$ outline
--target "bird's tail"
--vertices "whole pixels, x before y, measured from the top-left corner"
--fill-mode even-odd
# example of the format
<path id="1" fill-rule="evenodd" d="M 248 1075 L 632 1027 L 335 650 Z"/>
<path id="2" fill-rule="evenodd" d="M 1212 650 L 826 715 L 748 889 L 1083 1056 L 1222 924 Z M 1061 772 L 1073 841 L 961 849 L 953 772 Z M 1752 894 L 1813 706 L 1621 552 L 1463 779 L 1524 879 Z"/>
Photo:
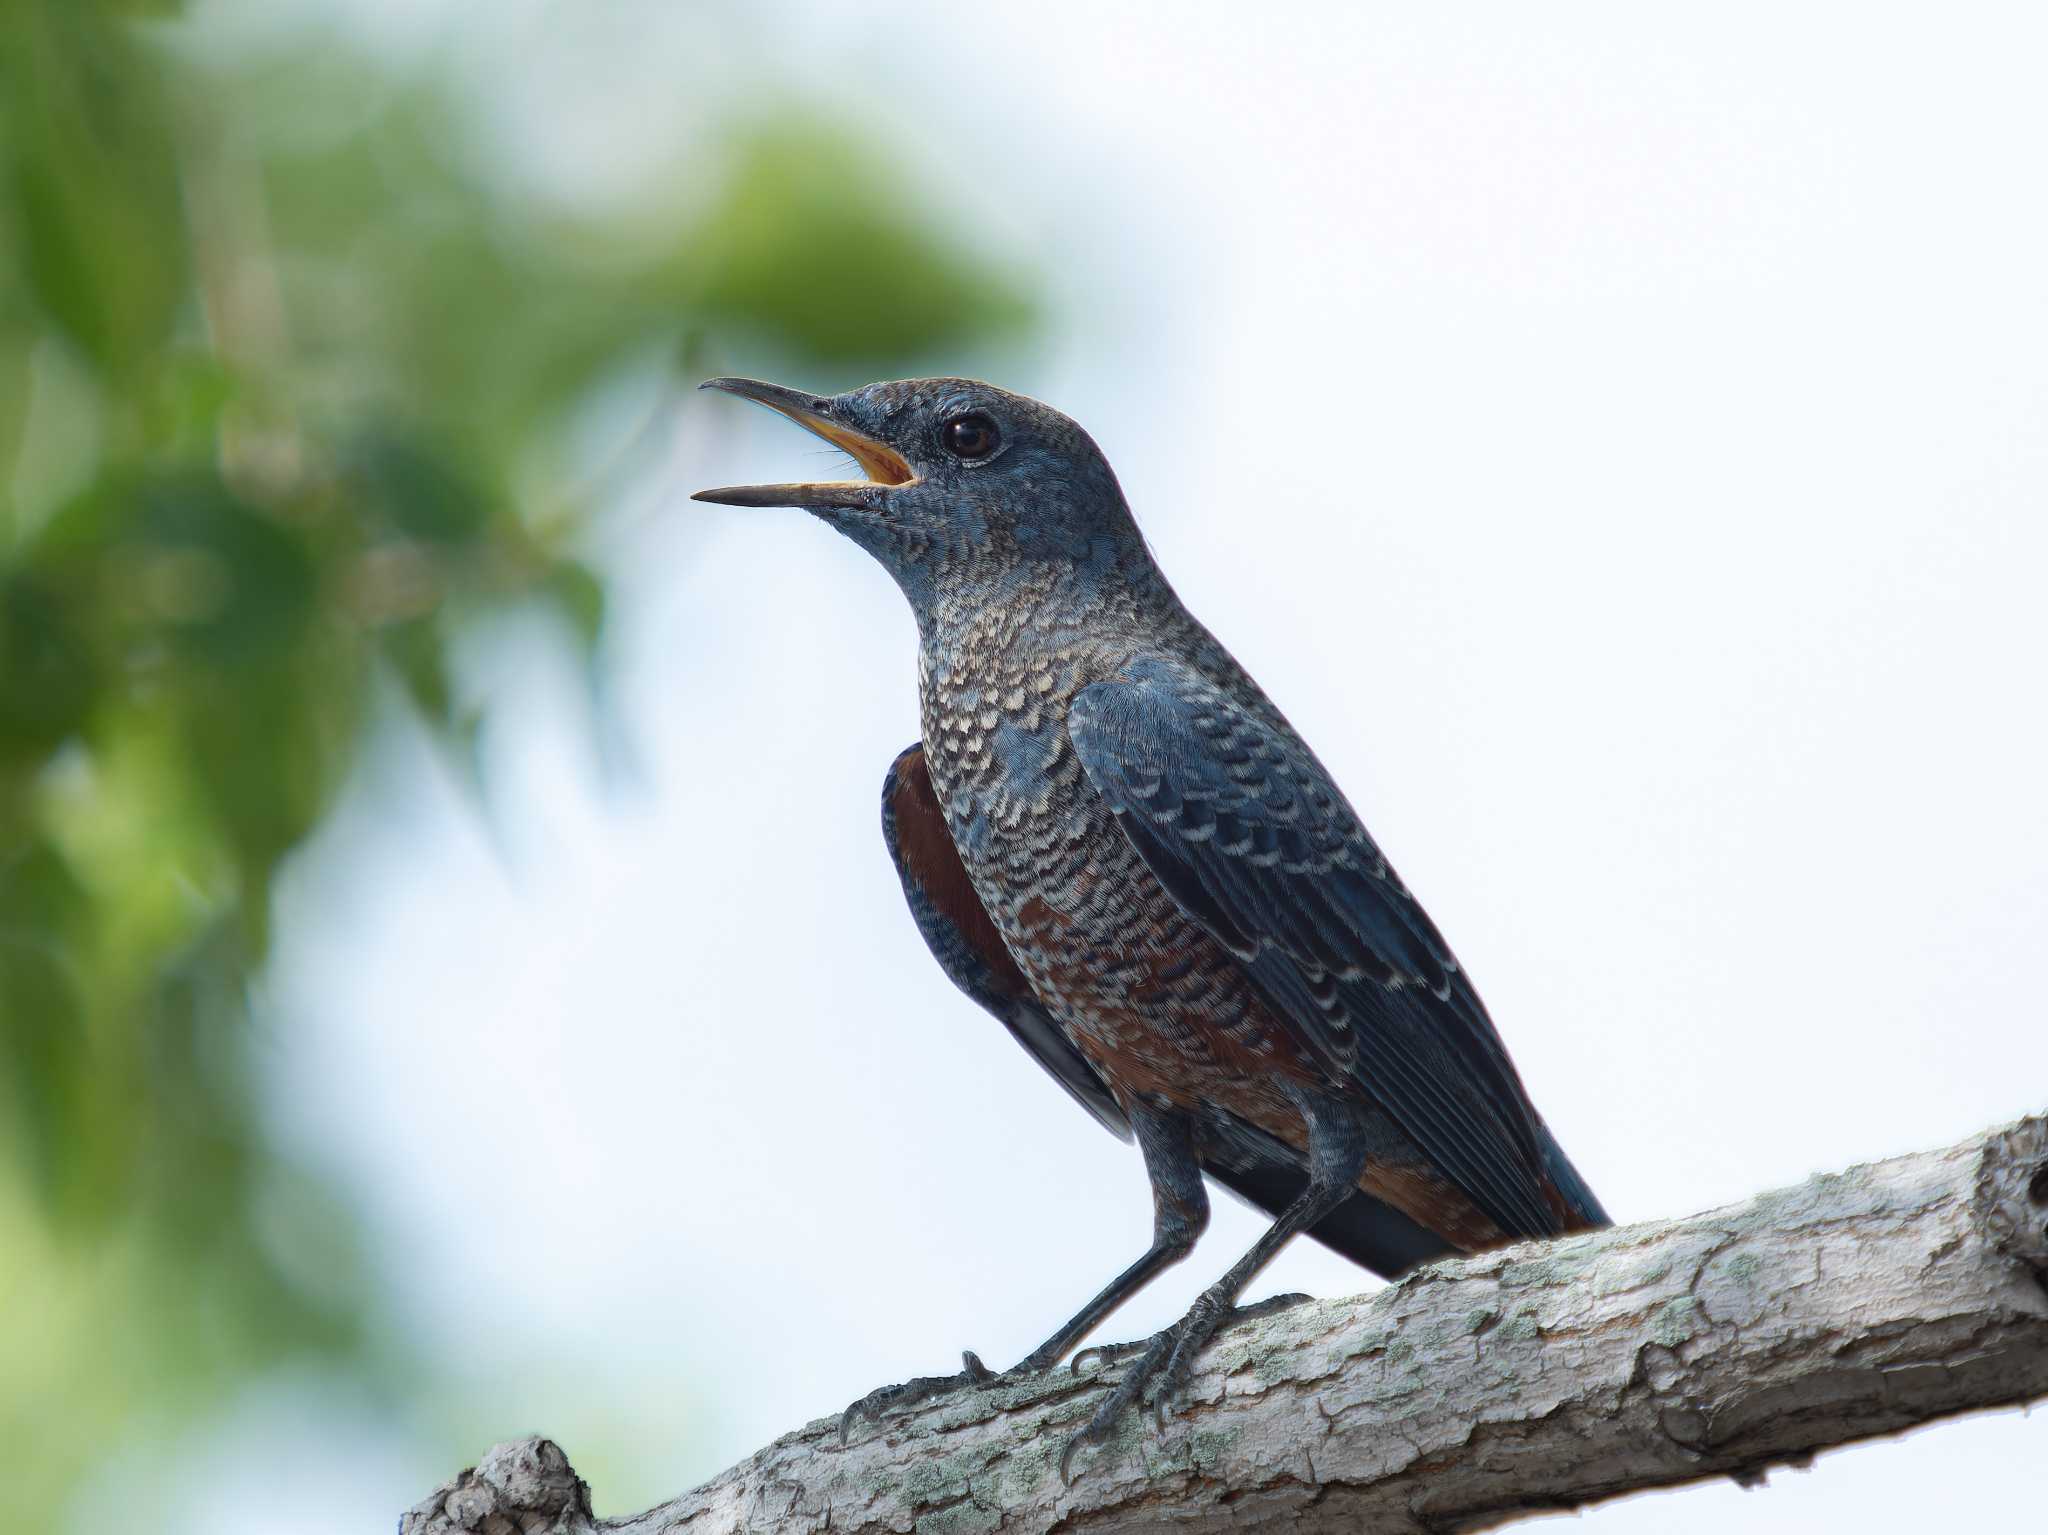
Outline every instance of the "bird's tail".
<path id="1" fill-rule="evenodd" d="M 1306 1188 L 1307 1174 L 1298 1151 L 1234 1115 L 1212 1114 L 1205 1119 L 1200 1132 L 1200 1153 L 1208 1175 L 1254 1207 L 1276 1217 Z M 1392 1206 L 1361 1191 L 1354 1193 L 1307 1233 L 1319 1243 L 1389 1280 L 1421 1263 L 1456 1254 L 1458 1248 Z M 1609 1226 L 1612 1220 L 1547 1128 L 1539 1125 L 1539 1150 L 1547 1177 L 1565 1208 L 1563 1231 L 1574 1231 Z"/>
<path id="2" fill-rule="evenodd" d="M 1568 1222 L 1568 1230 L 1583 1230 L 1610 1226 L 1613 1222 L 1602 1205 L 1561 1148 L 1547 1126 L 1539 1125 L 1539 1149 L 1548 1178 L 1575 1219 Z"/>

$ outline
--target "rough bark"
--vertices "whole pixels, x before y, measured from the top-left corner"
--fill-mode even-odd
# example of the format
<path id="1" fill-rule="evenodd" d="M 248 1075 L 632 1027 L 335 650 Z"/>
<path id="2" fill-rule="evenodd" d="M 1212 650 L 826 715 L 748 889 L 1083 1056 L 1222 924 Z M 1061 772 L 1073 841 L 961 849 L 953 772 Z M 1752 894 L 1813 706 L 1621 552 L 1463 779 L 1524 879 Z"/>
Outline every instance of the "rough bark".
<path id="1" fill-rule="evenodd" d="M 544 1439 L 504 1445 L 406 1515 L 401 1535 L 478 1531 L 496 1535 L 726 1535 L 730 1532 L 1216 1529 L 1272 1523 L 1303 1531 L 1457 1531 L 1718 1474 L 1748 1479 L 1821 1450 L 1953 1415 L 2048 1397 L 2048 1118 L 2032 1118 L 1950 1148 L 1854 1168 L 1686 1220 L 1651 1223 L 1431 1265 L 1372 1297 L 1309 1303 L 1230 1327 L 1211 1346 L 1164 1438 L 1139 1414 L 1116 1443 L 1083 1452 L 1070 1488 L 1055 1471 L 1059 1449 L 1119 1373 L 1056 1371 L 1023 1384 L 960 1390 L 898 1420 L 858 1426 L 843 1450 L 831 1418 L 786 1436 L 699 1488 L 638 1516 L 600 1521 L 562 1451 Z"/>

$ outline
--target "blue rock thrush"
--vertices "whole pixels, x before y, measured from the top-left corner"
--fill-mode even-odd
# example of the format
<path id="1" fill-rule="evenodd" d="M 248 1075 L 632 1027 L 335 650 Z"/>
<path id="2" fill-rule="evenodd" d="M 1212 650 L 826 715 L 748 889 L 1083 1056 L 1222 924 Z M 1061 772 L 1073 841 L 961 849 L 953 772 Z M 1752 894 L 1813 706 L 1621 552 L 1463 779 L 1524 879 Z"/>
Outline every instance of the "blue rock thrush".
<path id="1" fill-rule="evenodd" d="M 709 489 L 699 501 L 808 509 L 876 557 L 909 599 L 919 630 L 921 739 L 893 762 L 883 788 L 883 830 L 916 921 L 936 959 L 1098 1122 L 1139 1146 L 1154 1195 L 1151 1247 L 1014 1369 L 1046 1370 L 1139 1288 L 1189 1253 L 1208 1220 L 1204 1173 L 1274 1215 L 1274 1224 L 1175 1326 L 1156 1337 L 1064 1453 L 1100 1439 L 1149 1388 L 1162 1419 L 1198 1355 L 1256 1273 L 1301 1231 L 1384 1276 L 1440 1255 L 1601 1226 L 1608 1218 L 1536 1112 L 1472 983 L 1313 753 L 1239 664 L 1184 607 L 1150 555 L 1106 459 L 1082 428 L 1045 405 L 982 383 L 949 378 L 880 383 L 828 398 L 740 378 L 705 384 L 774 408 L 854 457 L 866 480 Z M 996 1379 L 969 1353 L 964 1374 L 882 1389 L 849 1409 L 845 1423 L 959 1382 Z"/>

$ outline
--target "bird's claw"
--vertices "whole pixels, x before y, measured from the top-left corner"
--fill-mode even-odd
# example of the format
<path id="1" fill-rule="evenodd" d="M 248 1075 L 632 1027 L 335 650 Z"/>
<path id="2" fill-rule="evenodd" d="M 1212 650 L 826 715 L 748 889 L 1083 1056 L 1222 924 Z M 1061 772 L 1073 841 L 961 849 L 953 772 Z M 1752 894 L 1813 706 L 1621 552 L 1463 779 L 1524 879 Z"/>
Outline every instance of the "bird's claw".
<path id="1" fill-rule="evenodd" d="M 1208 1294 L 1203 1294 L 1176 1328 L 1172 1350 L 1158 1371 L 1152 1402 L 1155 1427 L 1164 1435 L 1177 1398 L 1191 1375 L 1198 1355 L 1214 1335 L 1223 1319 L 1231 1314 L 1227 1301 L 1219 1303 Z"/>
<path id="2" fill-rule="evenodd" d="M 1288 1292 L 1269 1297 L 1247 1306 L 1239 1306 L 1229 1313 L 1226 1320 L 1231 1323 L 1265 1316 L 1313 1302 L 1315 1297 L 1302 1292 Z"/>
<path id="3" fill-rule="evenodd" d="M 1147 1383 L 1157 1373 L 1184 1321 L 1147 1340 L 1144 1354 L 1080 1430 L 1069 1439 L 1060 1456 L 1059 1469 L 1063 1485 L 1072 1485 L 1071 1465 L 1073 1458 L 1082 1445 L 1106 1441 L 1123 1414 L 1139 1400 Z M 1113 1349 L 1127 1349 L 1136 1345 L 1105 1346 L 1099 1350 L 1107 1356 Z"/>
<path id="4" fill-rule="evenodd" d="M 1105 1435 L 1096 1428 L 1092 1421 L 1069 1438 L 1061 1453 L 1058 1463 L 1058 1472 L 1063 1487 L 1071 1487 L 1073 1482 L 1071 1463 L 1078 1450 L 1085 1444 L 1099 1442 Z"/>
<path id="5" fill-rule="evenodd" d="M 838 1434 L 840 1448 L 846 1448 L 852 1425 L 863 1417 L 876 1420 L 963 1387 L 978 1388 L 995 1382 L 1000 1377 L 986 1367 L 973 1350 L 963 1351 L 961 1372 L 946 1376 L 918 1377 L 902 1383 L 877 1388 L 848 1406 L 840 1416 Z"/>
<path id="6" fill-rule="evenodd" d="M 1069 1366 L 1070 1374 L 1077 1376 L 1081 1375 L 1088 1362 L 1093 1361 L 1105 1366 L 1134 1351 L 1144 1348 L 1150 1340 L 1133 1342 L 1106 1343 L 1091 1345 L 1080 1350 L 1073 1356 Z"/>
<path id="7" fill-rule="evenodd" d="M 980 1386 L 992 1383 L 998 1378 L 996 1373 L 988 1369 L 974 1350 L 964 1350 L 962 1355 L 963 1367 L 962 1375 L 968 1384 Z"/>
<path id="8" fill-rule="evenodd" d="M 1243 1308 L 1232 1309 L 1225 1298 L 1212 1292 L 1201 1295 L 1179 1323 L 1142 1343 L 1092 1345 L 1076 1354 L 1070 1369 L 1078 1375 L 1085 1360 L 1093 1356 L 1107 1363 L 1142 1346 L 1146 1352 L 1082 1428 L 1069 1439 L 1058 1460 L 1062 1485 L 1072 1485 L 1072 1460 L 1082 1445 L 1106 1442 L 1119 1417 L 1142 1399 L 1148 1385 L 1154 1385 L 1150 1406 L 1155 1428 L 1165 1434 L 1178 1397 L 1202 1351 L 1224 1323 L 1266 1315 L 1307 1302 L 1313 1297 L 1298 1293 L 1279 1295 Z"/>

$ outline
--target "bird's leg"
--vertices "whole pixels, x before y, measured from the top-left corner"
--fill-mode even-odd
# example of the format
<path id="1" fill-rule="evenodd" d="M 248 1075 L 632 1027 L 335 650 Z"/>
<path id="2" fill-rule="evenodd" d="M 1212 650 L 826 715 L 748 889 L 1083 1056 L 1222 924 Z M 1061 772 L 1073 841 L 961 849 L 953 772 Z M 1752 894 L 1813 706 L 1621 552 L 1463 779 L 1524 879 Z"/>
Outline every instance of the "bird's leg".
<path id="1" fill-rule="evenodd" d="M 840 1419 L 840 1442 L 845 1445 L 852 1424 L 861 1417 L 877 1418 L 965 1386 L 982 1386 L 1043 1371 L 1057 1363 L 1071 1347 L 1159 1273 L 1187 1256 L 1209 1221 L 1208 1197 L 1194 1149 L 1191 1121 L 1174 1111 L 1138 1103 L 1128 1112 L 1153 1190 L 1154 1230 L 1150 1247 L 1041 1345 L 1001 1376 L 988 1369 L 973 1351 L 963 1353 L 963 1371 L 953 1376 L 922 1377 L 897 1385 L 881 1387 L 849 1406 Z"/>
<path id="2" fill-rule="evenodd" d="M 1316 1224 L 1354 1192 L 1367 1160 L 1368 1130 L 1357 1108 L 1337 1100 L 1295 1092 L 1309 1129 L 1309 1179 L 1305 1189 L 1223 1277 L 1201 1294 L 1180 1322 L 1156 1336 L 1086 1425 L 1069 1440 L 1060 1458 L 1061 1477 L 1067 1481 L 1073 1456 L 1082 1445 L 1105 1441 L 1119 1418 L 1137 1402 L 1156 1379 L 1155 1413 L 1162 1428 L 1174 1396 L 1191 1372 L 1196 1358 L 1224 1320 L 1228 1319 L 1244 1288 L 1296 1234 Z"/>
<path id="3" fill-rule="evenodd" d="M 1187 1257 L 1209 1222 L 1208 1196 L 1193 1145 L 1191 1121 L 1177 1112 L 1136 1104 L 1129 1114 L 1152 1187 L 1154 1210 L 1153 1239 L 1147 1251 L 1107 1285 L 1059 1329 L 1014 1368 L 1018 1373 L 1043 1371 L 1053 1366 L 1080 1340 L 1165 1269 Z"/>

